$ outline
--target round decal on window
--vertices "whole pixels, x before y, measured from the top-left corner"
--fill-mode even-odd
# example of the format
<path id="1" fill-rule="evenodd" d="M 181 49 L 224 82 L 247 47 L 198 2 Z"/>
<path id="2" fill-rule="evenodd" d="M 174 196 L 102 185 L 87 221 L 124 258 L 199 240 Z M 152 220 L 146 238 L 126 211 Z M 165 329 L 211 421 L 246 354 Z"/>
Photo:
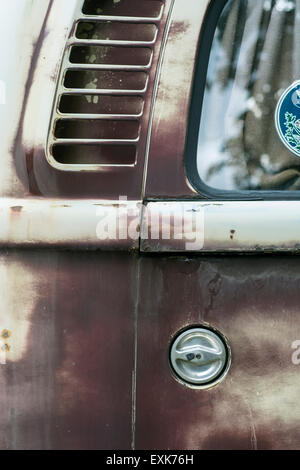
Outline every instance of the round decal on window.
<path id="1" fill-rule="evenodd" d="M 296 155 L 300 157 L 300 80 L 291 85 L 282 95 L 277 105 L 275 115 L 275 122 L 277 131 L 280 138 L 284 145 L 292 152 Z"/>

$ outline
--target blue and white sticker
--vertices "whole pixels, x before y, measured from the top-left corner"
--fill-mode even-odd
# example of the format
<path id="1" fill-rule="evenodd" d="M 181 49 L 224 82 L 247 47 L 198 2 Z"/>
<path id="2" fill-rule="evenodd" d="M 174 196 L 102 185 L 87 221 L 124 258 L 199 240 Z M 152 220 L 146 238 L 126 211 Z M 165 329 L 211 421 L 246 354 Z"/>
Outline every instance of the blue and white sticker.
<path id="1" fill-rule="evenodd" d="M 283 94 L 280 98 L 275 111 L 275 122 L 277 131 L 281 141 L 291 152 L 300 157 L 300 80 L 293 83 Z"/>

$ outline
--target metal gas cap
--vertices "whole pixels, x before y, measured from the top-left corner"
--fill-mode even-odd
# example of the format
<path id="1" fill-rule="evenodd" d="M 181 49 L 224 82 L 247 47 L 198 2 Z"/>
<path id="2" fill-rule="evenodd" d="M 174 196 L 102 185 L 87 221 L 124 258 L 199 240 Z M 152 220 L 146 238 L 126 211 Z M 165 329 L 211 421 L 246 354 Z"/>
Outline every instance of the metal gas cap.
<path id="1" fill-rule="evenodd" d="M 224 339 L 219 335 L 207 328 L 192 328 L 183 332 L 176 338 L 171 347 L 170 356 L 171 365 L 178 378 L 185 383 L 194 385 L 198 388 L 207 388 L 212 386 L 219 382 L 227 374 L 230 364 L 230 351 Z"/>

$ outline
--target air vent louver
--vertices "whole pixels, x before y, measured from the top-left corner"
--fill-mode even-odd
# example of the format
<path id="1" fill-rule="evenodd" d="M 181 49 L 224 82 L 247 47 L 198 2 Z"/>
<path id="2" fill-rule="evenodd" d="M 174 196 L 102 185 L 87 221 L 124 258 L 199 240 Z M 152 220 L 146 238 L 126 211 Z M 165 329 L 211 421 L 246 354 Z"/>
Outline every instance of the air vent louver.
<path id="1" fill-rule="evenodd" d="M 73 33 L 68 42 L 63 60 L 60 80 L 57 91 L 48 144 L 48 160 L 55 167 L 66 171 L 87 170 L 98 170 L 103 166 L 133 166 L 138 158 L 141 125 L 144 115 L 145 101 L 158 31 L 163 9 L 163 0 L 85 0 L 81 5 L 80 13 L 74 22 Z"/>

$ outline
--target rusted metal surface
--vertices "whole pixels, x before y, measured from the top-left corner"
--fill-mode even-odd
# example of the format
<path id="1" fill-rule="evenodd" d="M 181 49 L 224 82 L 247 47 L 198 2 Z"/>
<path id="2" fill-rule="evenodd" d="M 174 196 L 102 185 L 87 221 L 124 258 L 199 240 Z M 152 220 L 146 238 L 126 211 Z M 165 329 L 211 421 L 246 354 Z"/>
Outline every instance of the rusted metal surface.
<path id="1" fill-rule="evenodd" d="M 141 201 L 70 200 L 34 198 L 26 199 L 1 199 L 0 200 L 0 247 L 21 247 L 28 246 L 114 250 L 139 250 L 143 252 L 197 252 L 202 253 L 213 252 L 300 252 L 300 225 L 299 217 L 300 205 L 298 201 L 248 202 L 210 202 L 186 201 L 155 202 L 142 205 Z"/>
<path id="2" fill-rule="evenodd" d="M 0 270 L 1 276 L 0 349 L 0 408 L 1 412 L 0 435 L 0 449 L 127 449 L 131 447 L 132 433 L 132 373 L 134 361 L 134 317 L 136 298 L 136 266 L 135 257 L 114 254 L 76 253 L 30 250 L 14 252 L 0 252 Z"/>
<path id="3" fill-rule="evenodd" d="M 64 248 L 99 249 L 106 250 L 137 250 L 139 246 L 139 236 L 142 204 L 137 201 L 73 200 L 33 198 L 27 199 L 0 199 L 0 247 L 23 247 L 28 246 L 45 247 L 49 246 Z"/>
<path id="4" fill-rule="evenodd" d="M 130 200 L 140 199 L 141 195 L 144 167 L 144 161 L 148 124 L 152 104 L 151 100 L 157 65 L 160 54 L 160 47 L 170 6 L 171 0 L 165 0 L 162 18 L 158 29 L 156 46 L 154 47 L 147 91 L 145 95 L 144 115 L 140 133 L 140 156 L 135 165 L 128 167 L 104 167 L 96 173 L 82 172 L 75 174 L 71 172 L 63 172 L 50 166 L 46 159 L 45 150 L 53 101 L 55 93 L 61 60 L 67 38 L 72 31 L 72 23 L 74 19 L 74 10 L 80 2 L 64 2 L 64 8 L 60 0 L 42 0 L 38 3 L 19 0 L 27 8 L 25 16 L 20 16 L 18 25 L 12 15 L 10 21 L 14 22 L 14 30 L 22 24 L 22 30 L 29 38 L 22 49 L 24 59 L 19 63 L 16 84 L 18 92 L 18 100 L 9 102 L 10 112 L 14 116 L 13 124 L 9 129 L 6 124 L 6 145 L 2 160 L 7 167 L 3 174 L 11 183 L 4 182 L 0 197 L 26 197 L 30 195 L 49 197 L 72 197 L 113 199 L 125 193 Z M 1 122 L 8 122 L 7 115 L 3 112 Z M 35 27 L 31 28 L 32 17 L 35 19 Z M 16 64 L 10 72 L 16 74 Z M 14 89 L 13 85 L 9 90 L 9 96 Z M 12 44 L 17 48 L 22 42 Z"/>
<path id="5" fill-rule="evenodd" d="M 34 198 L 26 199 L 2 199 L 0 201 L 0 247 L 21 247 L 28 246 L 114 250 L 139 250 L 143 252 L 196 252 L 200 253 L 213 252 L 257 252 L 299 252 L 300 248 L 299 238 L 300 228 L 299 216 L 300 205 L 298 201 L 248 202 L 210 202 L 186 201 L 153 202 L 144 205 L 139 201 L 71 200 Z"/>
<path id="6" fill-rule="evenodd" d="M 300 338 L 299 314 L 300 270 L 297 257 L 210 258 L 183 253 L 179 256 L 65 251 L 56 248 L 84 248 L 139 250 L 139 222 L 142 222 L 141 251 L 186 251 L 186 239 L 146 239 L 143 234 L 148 227 L 144 212 L 159 213 L 162 203 L 169 211 L 169 202 L 158 203 L 157 198 L 175 198 L 175 214 L 181 215 L 183 206 L 195 214 L 204 210 L 203 247 L 196 251 L 299 251 L 298 203 L 204 203 L 185 199 L 200 199 L 187 181 L 183 160 L 189 107 L 199 32 L 209 1 L 181 0 L 166 1 L 153 58 L 142 132 L 141 157 L 134 168 L 104 168 L 98 173 L 67 173 L 51 167 L 47 161 L 45 151 L 53 100 L 66 41 L 72 31 L 77 0 L 40 0 L 36 2 L 18 0 L 20 11 L 0 33 L 12 61 L 7 64 L 7 76 L 14 77 L 8 92 L 7 105 L 1 110 L 0 223 L 0 449 L 299 449 L 299 367 L 292 362 L 292 343 Z M 232 351 L 232 365 L 226 379 L 212 390 L 199 391 L 186 388 L 175 380 L 169 366 L 168 351 L 171 340 L 183 327 L 210 325 L 225 334 Z M 108 222 L 117 218 L 124 238 L 98 239 L 97 224 L 108 209 Z M 121 220 L 119 195 L 128 197 Z M 135 227 L 136 239 L 127 232 L 132 221 Z M 10 28 L 16 33 L 16 41 L 5 35 Z M 27 246 L 22 250 L 6 249 Z M 57 250 L 41 249 L 50 246 Z"/>
<path id="7" fill-rule="evenodd" d="M 289 257 L 259 258 L 218 258 L 143 256 L 115 254 L 28 250 L 0 252 L 1 293 L 0 337 L 1 347 L 0 381 L 1 385 L 0 407 L 2 415 L 0 430 L 0 449 L 197 449 L 286 449 L 299 448 L 299 367 L 292 362 L 292 343 L 300 337 L 298 313 L 300 285 L 300 273 L 298 259 Z M 232 351 L 232 364 L 226 379 L 213 389 L 198 391 L 184 387 L 175 380 L 168 363 L 168 349 L 173 336 L 183 328 L 194 325 L 210 325 L 225 334 Z"/>
<path id="8" fill-rule="evenodd" d="M 27 60 L 22 65 L 24 97 L 18 101 L 16 116 L 20 117 L 18 128 L 13 127 L 6 140 L 14 139 L 11 144 L 13 158 L 3 160 L 3 172 L 0 183 L 1 209 L 4 216 L 0 241 L 3 246 L 34 244 L 81 247 L 130 249 L 139 247 L 137 240 L 115 240 L 104 243 L 98 240 L 94 227 L 95 220 L 90 199 L 101 206 L 103 200 L 110 200 L 112 218 L 115 213 L 114 200 L 123 195 L 137 204 L 141 199 L 169 197 L 199 199 L 199 195 L 189 186 L 184 169 L 184 150 L 187 124 L 198 38 L 209 1 L 201 3 L 191 0 L 187 10 L 184 0 L 166 1 L 157 33 L 157 45 L 153 51 L 153 63 L 149 77 L 150 83 L 145 102 L 147 119 L 143 117 L 144 128 L 140 130 L 142 142 L 141 159 L 131 167 L 103 167 L 97 172 L 63 172 L 51 167 L 47 162 L 45 151 L 53 98 L 59 73 L 59 68 L 67 36 L 74 33 L 74 11 L 81 6 L 81 2 L 74 1 L 62 9 L 58 0 L 42 1 L 37 8 L 32 6 L 30 12 L 40 20 L 31 34 L 34 47 L 30 44 L 23 50 Z M 218 204 L 205 207 L 205 244 L 193 251 L 298 251 L 299 243 L 296 217 L 298 204 L 294 202 L 278 213 L 276 201 L 266 205 L 247 201 L 244 205 Z M 174 244 L 174 240 L 166 240 L 161 243 L 151 239 L 145 241 L 141 236 L 141 251 L 186 251 L 185 240 Z M 27 206 L 24 201 L 12 200 L 17 196 L 22 199 L 38 197 L 36 205 L 32 205 L 32 199 L 28 200 L 29 212 L 25 210 L 17 217 L 11 218 L 11 207 Z M 154 213 L 160 210 L 159 203 L 155 202 L 145 206 Z M 45 223 L 35 218 L 43 206 Z M 78 223 L 78 219 L 84 215 L 88 226 Z M 58 229 L 57 222 L 64 213 L 66 217 Z M 181 211 L 181 202 L 176 202 L 175 212 Z M 60 206 L 64 208 L 56 218 L 55 209 Z M 52 198 L 60 200 L 54 208 Z M 23 21 L 25 29 L 29 30 L 29 23 Z M 36 117 L 36 126 L 32 125 L 32 116 Z M 278 215 L 283 222 L 277 227 Z M 155 112 L 150 118 L 150 111 L 153 107 Z M 2 179 L 10 182 L 3 184 L 1 191 Z M 2 112 L 2 122 L 7 116 Z"/>
<path id="9" fill-rule="evenodd" d="M 137 354 L 136 449 L 299 449 L 300 436 L 299 425 L 299 367 L 292 363 L 292 342 L 300 337 L 299 311 L 300 273 L 298 259 L 289 257 L 268 258 L 227 258 L 166 257 L 157 256 L 143 258 L 139 289 L 140 293 Z M 232 351 L 232 364 L 226 379 L 214 389 L 198 391 L 184 387 L 175 380 L 170 370 L 168 359 L 168 348 L 172 339 L 181 329 L 194 325 L 209 325 L 216 328 L 226 336 Z"/>

